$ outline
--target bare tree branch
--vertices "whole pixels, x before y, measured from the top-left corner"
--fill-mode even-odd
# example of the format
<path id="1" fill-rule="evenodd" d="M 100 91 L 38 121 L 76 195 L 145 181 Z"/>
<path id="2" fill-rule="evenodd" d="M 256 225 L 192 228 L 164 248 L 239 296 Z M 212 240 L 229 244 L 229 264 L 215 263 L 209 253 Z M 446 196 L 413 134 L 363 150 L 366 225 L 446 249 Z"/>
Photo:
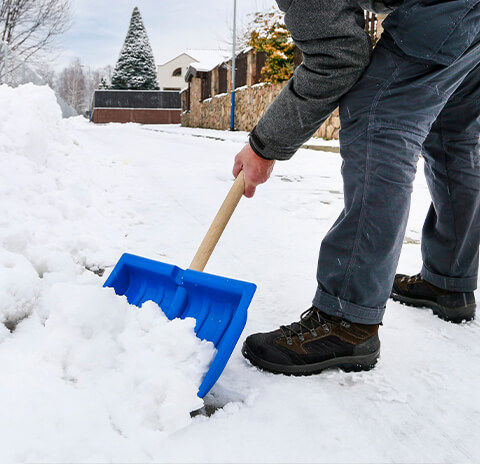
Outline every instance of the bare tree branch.
<path id="1" fill-rule="evenodd" d="M 2 41 L 8 41 L 10 49 L 26 61 L 39 54 L 51 51 L 56 39 L 71 26 L 71 0 L 0 0 L 0 37 Z"/>
<path id="2" fill-rule="evenodd" d="M 87 106 L 86 101 L 88 97 L 87 94 L 87 87 L 86 78 L 79 59 L 73 61 L 71 65 L 65 68 L 58 77 L 57 88 L 59 95 L 81 115 Z"/>

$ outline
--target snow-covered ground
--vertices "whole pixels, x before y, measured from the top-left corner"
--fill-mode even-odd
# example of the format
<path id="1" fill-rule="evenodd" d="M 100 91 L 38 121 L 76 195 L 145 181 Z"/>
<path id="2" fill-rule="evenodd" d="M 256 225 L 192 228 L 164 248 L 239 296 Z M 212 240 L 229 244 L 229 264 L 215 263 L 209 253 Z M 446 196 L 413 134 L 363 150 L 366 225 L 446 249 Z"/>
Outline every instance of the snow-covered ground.
<path id="1" fill-rule="evenodd" d="M 84 463 L 177 462 L 480 463 L 480 447 L 477 437 L 480 426 L 480 327 L 478 322 L 455 325 L 439 320 L 430 311 L 409 308 L 390 301 L 381 331 L 382 351 L 378 367 L 367 373 L 346 373 L 333 370 L 307 378 L 276 376 L 256 370 L 241 357 L 240 342 L 221 377 L 205 401 L 212 416 L 189 414 L 203 405 L 195 393 L 212 353 L 211 346 L 194 338 L 192 321 L 167 321 L 151 302 L 139 310 L 102 286 L 110 270 L 124 251 L 187 267 L 233 179 L 231 173 L 233 159 L 245 140 L 245 134 L 133 125 L 94 126 L 81 118 L 62 120 L 53 95 L 47 88 L 24 86 L 14 90 L 0 86 L 0 319 L 5 325 L 0 325 L 0 462 Z M 315 270 L 320 240 L 343 207 L 339 154 L 301 150 L 290 162 L 278 163 L 271 179 L 251 200 L 242 200 L 205 271 L 257 283 L 258 289 L 251 306 L 244 335 L 294 321 L 310 304 L 315 288 Z M 420 160 L 408 229 L 399 270 L 415 274 L 420 268 L 420 231 L 429 201 Z"/>

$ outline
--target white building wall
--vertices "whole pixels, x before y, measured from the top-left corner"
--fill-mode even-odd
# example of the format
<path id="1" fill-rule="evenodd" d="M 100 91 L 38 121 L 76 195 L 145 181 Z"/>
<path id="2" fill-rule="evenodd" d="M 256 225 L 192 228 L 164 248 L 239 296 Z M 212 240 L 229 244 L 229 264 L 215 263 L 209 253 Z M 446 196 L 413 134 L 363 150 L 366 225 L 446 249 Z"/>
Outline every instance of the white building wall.
<path id="1" fill-rule="evenodd" d="M 187 85 L 184 78 L 190 64 L 199 61 L 185 53 L 184 53 L 161 65 L 158 65 L 157 69 L 159 85 L 161 90 L 170 89 L 180 90 L 186 87 Z M 173 72 L 180 67 L 181 69 L 181 76 L 172 76 Z"/>

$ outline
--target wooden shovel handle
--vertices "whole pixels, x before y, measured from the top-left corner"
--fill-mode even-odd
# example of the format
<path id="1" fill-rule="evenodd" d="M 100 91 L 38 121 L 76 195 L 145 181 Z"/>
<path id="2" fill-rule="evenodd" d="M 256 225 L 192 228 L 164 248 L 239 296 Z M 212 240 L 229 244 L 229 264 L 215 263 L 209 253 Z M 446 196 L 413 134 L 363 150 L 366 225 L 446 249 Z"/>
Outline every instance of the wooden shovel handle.
<path id="1" fill-rule="evenodd" d="M 206 234 L 200 246 L 189 267 L 189 269 L 202 272 L 206 265 L 226 226 L 241 198 L 244 192 L 244 175 L 242 170 L 237 177 Z"/>

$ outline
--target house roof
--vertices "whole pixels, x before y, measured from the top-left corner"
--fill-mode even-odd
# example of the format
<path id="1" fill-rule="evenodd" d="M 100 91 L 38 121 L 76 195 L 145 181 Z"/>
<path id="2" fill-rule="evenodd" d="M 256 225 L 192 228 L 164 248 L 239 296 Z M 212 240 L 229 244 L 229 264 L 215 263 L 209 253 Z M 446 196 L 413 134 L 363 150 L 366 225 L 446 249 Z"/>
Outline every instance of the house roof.
<path id="1" fill-rule="evenodd" d="M 198 72 L 209 72 L 220 64 L 232 59 L 232 55 L 230 51 L 222 50 L 187 50 L 188 54 L 192 56 L 196 56 L 199 58 L 198 62 L 192 62 L 189 66 L 185 77 L 185 81 L 189 81 L 191 77 L 195 77 Z M 237 52 L 236 56 L 249 51 L 253 47 L 247 47 Z M 208 52 L 203 54 L 196 52 Z"/>
<path id="2" fill-rule="evenodd" d="M 192 62 L 200 61 L 191 55 L 191 54 L 184 52 L 158 65 L 162 67 L 176 60 L 181 57 L 186 56 L 190 58 Z"/>
<path id="3" fill-rule="evenodd" d="M 191 63 L 196 63 L 196 68 L 200 71 L 208 71 L 214 68 L 218 64 L 226 60 L 232 54 L 227 51 L 218 49 L 187 49 L 186 51 L 170 59 L 163 63 L 159 64 L 159 66 L 164 66 L 179 58 L 183 56 L 187 56 L 191 59 Z"/>
<path id="4" fill-rule="evenodd" d="M 228 59 L 232 54 L 225 50 L 192 50 L 190 49 L 186 51 L 188 55 L 194 57 L 196 62 L 193 63 L 193 65 L 197 71 L 205 72 L 211 70 L 224 61 Z"/>

